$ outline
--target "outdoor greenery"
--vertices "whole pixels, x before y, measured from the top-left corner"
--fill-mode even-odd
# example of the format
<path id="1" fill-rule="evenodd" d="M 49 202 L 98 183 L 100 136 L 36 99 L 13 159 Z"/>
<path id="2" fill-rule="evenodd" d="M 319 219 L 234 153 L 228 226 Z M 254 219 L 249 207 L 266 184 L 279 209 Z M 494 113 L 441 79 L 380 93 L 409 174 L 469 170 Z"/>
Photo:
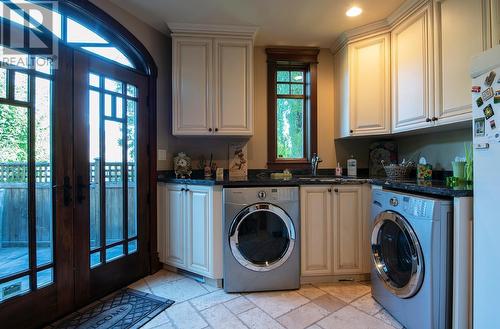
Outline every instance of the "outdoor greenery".
<path id="1" fill-rule="evenodd" d="M 277 95 L 277 111 L 276 115 L 277 125 L 277 154 L 279 158 L 288 159 L 300 159 L 304 157 L 304 81 L 303 72 L 299 71 L 277 71 Z"/>
<path id="2" fill-rule="evenodd" d="M 28 108 L 24 107 L 2 104 L 0 99 L 0 162 L 4 163 L 15 162 L 27 163 L 29 157 L 28 148 L 28 129 L 29 125 L 28 120 Z M 37 78 L 35 80 L 36 89 L 35 96 L 35 116 L 36 134 L 35 153 L 37 161 L 50 161 L 50 80 Z M 16 79 L 14 85 L 15 90 L 14 95 L 15 99 L 24 101 L 28 100 L 28 79 Z M 4 71 L 0 75 L 0 95 L 4 96 L 8 95 L 7 76 L 5 68 L 0 70 Z"/>

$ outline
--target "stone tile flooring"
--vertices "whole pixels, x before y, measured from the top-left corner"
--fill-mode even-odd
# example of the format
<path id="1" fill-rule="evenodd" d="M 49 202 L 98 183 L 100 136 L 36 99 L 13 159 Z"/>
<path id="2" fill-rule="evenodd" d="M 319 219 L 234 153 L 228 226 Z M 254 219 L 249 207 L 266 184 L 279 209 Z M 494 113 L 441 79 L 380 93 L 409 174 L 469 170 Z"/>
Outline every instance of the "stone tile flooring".
<path id="1" fill-rule="evenodd" d="M 368 283 L 340 283 L 304 285 L 298 291 L 286 291 L 232 294 L 225 293 L 224 291 L 172 272 L 162 270 L 131 285 L 131 288 L 174 300 L 177 302 L 144 326 L 145 329 L 157 328 L 198 329 L 208 328 L 221 329 L 227 328 L 231 329 L 246 328 L 257 329 L 261 328 L 322 329 L 387 329 L 402 328 L 370 295 L 370 287 Z"/>

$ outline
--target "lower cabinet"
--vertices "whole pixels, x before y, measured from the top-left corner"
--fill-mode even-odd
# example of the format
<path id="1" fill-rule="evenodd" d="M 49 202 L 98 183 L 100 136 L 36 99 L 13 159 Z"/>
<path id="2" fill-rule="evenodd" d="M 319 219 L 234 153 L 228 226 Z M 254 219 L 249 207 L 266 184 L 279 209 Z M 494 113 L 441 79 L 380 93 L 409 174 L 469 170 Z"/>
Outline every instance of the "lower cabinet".
<path id="1" fill-rule="evenodd" d="M 301 264 L 301 276 L 350 275 L 370 273 L 370 255 L 369 244 L 370 224 L 369 211 L 371 194 L 368 183 L 363 185 L 301 186 L 301 247 L 302 253 Z"/>
<path id="2" fill-rule="evenodd" d="M 158 236 L 160 259 L 163 263 L 213 279 L 222 279 L 222 192 L 220 187 L 165 184 L 159 183 L 158 188 Z"/>

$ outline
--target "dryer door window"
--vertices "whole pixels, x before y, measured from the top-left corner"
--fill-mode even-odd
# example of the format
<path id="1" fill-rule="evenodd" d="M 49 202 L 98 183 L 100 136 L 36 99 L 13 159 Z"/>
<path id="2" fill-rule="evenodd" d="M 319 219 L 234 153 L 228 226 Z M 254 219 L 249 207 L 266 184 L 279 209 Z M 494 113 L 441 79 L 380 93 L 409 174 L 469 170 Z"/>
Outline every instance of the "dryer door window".
<path id="1" fill-rule="evenodd" d="M 294 248 L 295 238 L 295 230 L 292 221 L 288 215 L 280 208 L 270 204 L 261 203 L 250 206 L 246 208 L 237 215 L 231 226 L 229 239 L 232 253 L 239 263 L 249 269 L 256 271 L 268 271 L 276 268 L 283 264 L 289 257 Z"/>
<path id="2" fill-rule="evenodd" d="M 397 213 L 389 212 L 383 212 L 376 219 L 372 236 L 372 255 L 376 271 L 385 284 L 387 288 L 397 296 L 403 298 L 409 298 L 417 293 L 423 281 L 424 271 L 423 257 L 420 245 L 416 236 L 413 230 L 407 221 Z"/>

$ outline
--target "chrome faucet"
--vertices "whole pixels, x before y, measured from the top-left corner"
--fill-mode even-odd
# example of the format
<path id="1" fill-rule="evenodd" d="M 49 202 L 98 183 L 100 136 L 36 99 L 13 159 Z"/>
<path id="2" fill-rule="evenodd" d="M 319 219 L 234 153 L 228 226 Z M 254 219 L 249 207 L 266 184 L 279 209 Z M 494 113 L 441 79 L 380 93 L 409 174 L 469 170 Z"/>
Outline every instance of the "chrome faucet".
<path id="1" fill-rule="evenodd" d="M 316 152 L 312 155 L 311 162 L 312 176 L 317 176 L 317 171 L 319 163 L 323 161 L 321 159 Z"/>

